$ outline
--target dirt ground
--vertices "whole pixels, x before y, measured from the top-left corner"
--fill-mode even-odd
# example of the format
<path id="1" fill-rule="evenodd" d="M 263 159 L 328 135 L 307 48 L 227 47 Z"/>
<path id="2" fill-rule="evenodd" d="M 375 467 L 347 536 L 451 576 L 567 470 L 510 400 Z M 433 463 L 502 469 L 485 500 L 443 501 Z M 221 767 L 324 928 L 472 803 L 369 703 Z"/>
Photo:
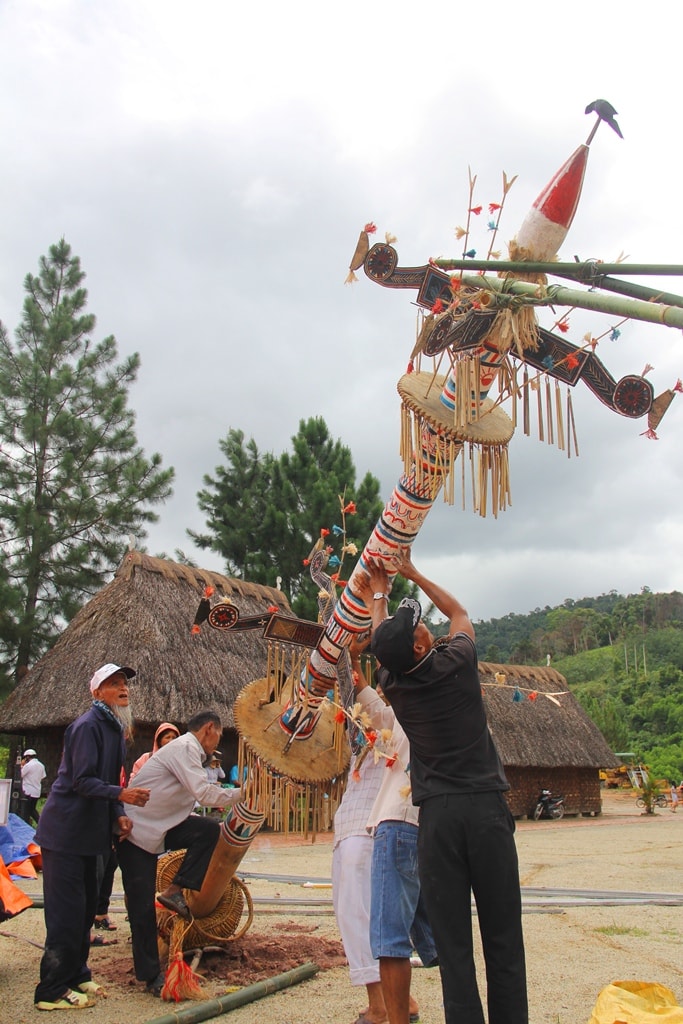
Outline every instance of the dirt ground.
<path id="1" fill-rule="evenodd" d="M 560 822 L 518 822 L 517 836 L 524 901 L 524 922 L 531 1024 L 577 1024 L 587 1021 L 600 989 L 614 980 L 634 979 L 667 985 L 683 1005 L 683 897 L 667 903 L 662 894 L 683 894 L 683 811 L 658 810 L 654 816 L 642 815 L 629 792 L 604 792 L 603 814 L 597 818 L 567 818 Z M 315 977 L 229 1012 L 231 1024 L 352 1024 L 364 1006 L 364 989 L 352 989 L 330 904 L 331 833 L 320 835 L 314 843 L 267 833 L 256 838 L 239 868 L 255 901 L 253 923 L 243 937 L 223 951 L 204 953 L 197 967 L 207 1001 L 311 961 L 320 968 Z M 129 930 L 117 880 L 112 916 L 117 926 L 114 945 L 91 949 L 93 978 L 104 983 L 110 994 L 77 1018 L 92 1024 L 141 1024 L 161 1018 L 168 1024 L 175 1012 L 201 1003 L 167 1003 L 147 995 L 133 977 Z M 42 911 L 32 908 L 0 926 L 0 1023 L 33 1024 L 46 1018 L 32 1006 L 44 932 Z M 414 969 L 412 990 L 420 1006 L 422 1024 L 444 1021 L 438 970 Z M 485 996 L 484 965 L 477 945 L 478 975 Z M 40 893 L 40 881 L 22 884 L 28 892 Z M 597 892 L 585 906 L 584 891 Z"/>

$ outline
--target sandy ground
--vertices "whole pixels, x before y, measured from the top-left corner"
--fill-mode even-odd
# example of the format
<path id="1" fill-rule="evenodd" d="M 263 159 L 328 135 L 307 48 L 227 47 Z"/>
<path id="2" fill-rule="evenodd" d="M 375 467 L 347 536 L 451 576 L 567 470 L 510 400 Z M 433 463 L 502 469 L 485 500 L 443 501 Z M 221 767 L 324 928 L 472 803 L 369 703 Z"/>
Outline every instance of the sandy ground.
<path id="1" fill-rule="evenodd" d="M 531 1024 L 576 1024 L 587 1021 L 600 989 L 614 980 L 635 979 L 668 985 L 683 1005 L 683 906 L 634 902 L 624 906 L 596 899 L 584 907 L 575 896 L 538 895 L 538 890 L 580 890 L 658 894 L 683 894 L 683 811 L 658 810 L 653 817 L 639 813 L 629 792 L 604 794 L 603 814 L 598 818 L 569 818 L 559 822 L 518 822 L 517 836 L 525 909 L 524 920 Z M 265 833 L 254 841 L 241 866 L 253 897 L 277 901 L 257 904 L 251 929 L 225 954 L 206 954 L 198 964 L 207 1000 L 220 996 L 229 989 L 312 960 L 322 967 L 314 978 L 226 1014 L 234 1024 L 351 1024 L 364 1007 L 364 989 L 350 988 L 334 919 L 327 905 L 284 905 L 284 899 L 330 900 L 330 889 L 303 887 L 301 883 L 250 878 L 256 874 L 296 876 L 310 880 L 329 879 L 333 836 L 325 833 L 313 844 Z M 161 1002 L 144 993 L 133 978 L 129 930 L 121 902 L 115 903 L 116 945 L 92 950 L 91 963 L 95 980 L 106 979 L 110 996 L 77 1017 L 93 1024 L 140 1024 L 163 1017 L 168 1024 L 175 1010 L 202 1004 Z M 0 925 L 0 1022 L 7 1024 L 46 1021 L 32 1006 L 39 962 L 44 930 L 41 910 L 32 909 Z M 413 988 L 424 1024 L 443 1022 L 439 976 L 436 970 L 414 969 Z M 477 950 L 480 985 L 484 987 L 482 959 Z M 39 891 L 34 881 L 23 886 L 29 892 Z"/>

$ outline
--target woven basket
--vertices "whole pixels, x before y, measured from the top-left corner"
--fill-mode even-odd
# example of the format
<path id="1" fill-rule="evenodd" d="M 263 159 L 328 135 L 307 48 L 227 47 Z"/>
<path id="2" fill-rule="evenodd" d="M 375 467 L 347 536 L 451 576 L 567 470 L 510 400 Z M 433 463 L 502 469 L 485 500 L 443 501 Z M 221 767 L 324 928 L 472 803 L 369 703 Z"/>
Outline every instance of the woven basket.
<path id="1" fill-rule="evenodd" d="M 175 945 L 172 934 L 179 925 L 186 929 L 182 937 L 182 949 L 192 949 L 208 945 L 222 945 L 237 940 L 248 930 L 253 920 L 253 903 L 248 889 L 241 880 L 233 876 L 214 911 L 202 919 L 193 919 L 189 925 L 175 915 L 165 911 L 157 913 L 158 930 L 162 939 L 170 945 Z M 171 883 L 186 853 L 182 850 L 170 853 L 160 858 L 157 870 L 157 891 L 162 891 Z M 246 907 L 246 917 L 242 921 Z"/>

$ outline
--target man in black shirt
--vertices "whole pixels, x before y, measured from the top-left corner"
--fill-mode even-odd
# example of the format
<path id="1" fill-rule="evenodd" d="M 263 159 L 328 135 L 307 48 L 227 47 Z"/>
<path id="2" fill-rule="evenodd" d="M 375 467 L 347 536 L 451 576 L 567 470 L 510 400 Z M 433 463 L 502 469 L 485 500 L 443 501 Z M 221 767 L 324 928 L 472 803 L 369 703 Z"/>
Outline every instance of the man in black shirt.
<path id="1" fill-rule="evenodd" d="M 528 1012 L 518 864 L 514 836 L 515 825 L 503 793 L 510 787 L 487 725 L 480 685 L 473 627 L 464 608 L 454 597 L 419 572 L 411 562 L 409 548 L 399 554 L 395 564 L 403 577 L 414 582 L 450 621 L 449 637 L 436 641 L 421 619 L 419 602 L 405 598 L 394 616 L 388 617 L 389 580 L 382 561 L 369 561 L 360 595 L 371 612 L 373 623 L 372 651 L 379 663 L 378 682 L 408 737 L 411 751 L 410 771 L 413 802 L 420 807 L 418 846 L 420 883 L 438 952 L 447 1024 L 483 1024 L 484 1018 L 475 972 L 470 902 L 474 893 L 486 967 L 489 1024 L 527 1024 Z"/>

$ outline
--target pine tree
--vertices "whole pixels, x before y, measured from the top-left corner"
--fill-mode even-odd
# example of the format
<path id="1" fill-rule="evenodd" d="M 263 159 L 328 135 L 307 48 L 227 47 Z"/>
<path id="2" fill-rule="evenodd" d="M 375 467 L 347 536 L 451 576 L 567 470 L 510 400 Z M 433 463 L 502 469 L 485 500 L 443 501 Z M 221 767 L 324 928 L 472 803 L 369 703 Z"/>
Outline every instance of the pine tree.
<path id="1" fill-rule="evenodd" d="M 350 450 L 338 440 L 333 440 L 322 416 L 300 421 L 298 433 L 292 437 L 292 451 L 277 456 L 259 451 L 252 437 L 245 445 L 244 432 L 232 428 L 220 445 L 228 465 L 217 467 L 214 477 L 204 476 L 205 487 L 198 495 L 199 508 L 206 514 L 208 532 L 201 534 L 187 531 L 198 546 L 218 552 L 225 561 L 227 574 L 275 587 L 278 577 L 296 615 L 315 620 L 317 616 L 317 593 L 304 562 L 323 530 L 330 530 L 329 543 L 334 546 L 336 529 L 341 526 L 340 495 L 346 504 L 355 502 L 356 514 L 345 516 L 346 538 L 337 537 L 337 548 L 342 539 L 355 544 L 359 554 L 370 536 L 383 507 L 379 492 L 379 481 L 368 472 L 356 488 L 356 472 Z M 411 589 L 402 578 L 396 577 L 391 599 L 398 599 Z M 340 571 L 347 580 L 358 558 L 346 554 Z"/>
<path id="2" fill-rule="evenodd" d="M 0 508 L 0 645 L 5 658 L 19 670 L 36 659 L 89 596 L 96 592 L 123 557 L 129 533 L 144 539 L 144 525 L 158 519 L 150 507 L 170 497 L 173 468 L 161 469 L 161 455 L 146 458 L 136 439 L 134 414 L 127 404 L 129 387 L 136 379 L 141 359 L 136 353 L 117 365 L 117 347 L 113 336 L 94 342 L 95 317 L 86 312 L 87 294 L 80 262 L 63 239 L 41 258 L 39 276 L 27 275 L 22 319 L 12 344 L 4 324 L 0 323 Z"/>

